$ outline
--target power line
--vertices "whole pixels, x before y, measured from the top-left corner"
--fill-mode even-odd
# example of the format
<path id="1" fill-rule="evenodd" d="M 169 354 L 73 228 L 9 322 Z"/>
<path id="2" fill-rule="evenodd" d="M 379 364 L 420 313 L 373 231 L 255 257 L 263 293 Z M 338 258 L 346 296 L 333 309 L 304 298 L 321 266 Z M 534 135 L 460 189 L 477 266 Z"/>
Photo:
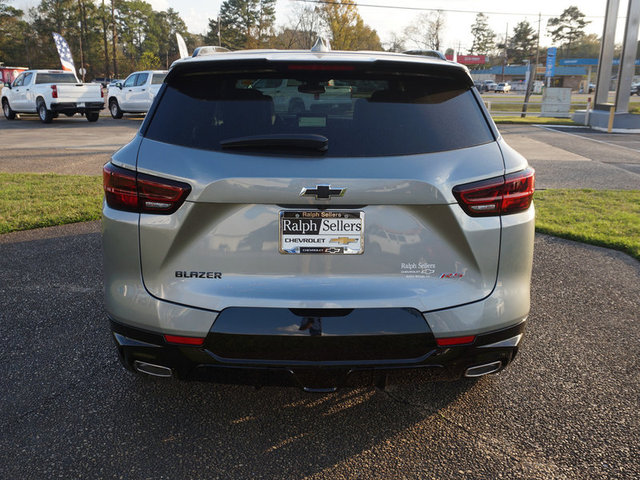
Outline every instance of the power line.
<path id="1" fill-rule="evenodd" d="M 375 4 L 357 2 L 355 6 L 364 7 L 400 10 L 421 11 L 435 12 L 439 11 L 451 13 L 466 13 L 477 14 L 481 13 L 487 15 L 505 15 L 532 16 L 553 17 L 559 17 L 560 14 L 523 13 L 521 12 L 501 12 L 479 11 L 472 10 L 450 9 L 415 7 L 393 5 Z M 342 5 L 342 2 L 334 0 L 293 0 L 302 3 L 308 3 L 334 5 Z M 604 18 L 604 15 L 600 16 L 586 16 L 583 18 Z"/>

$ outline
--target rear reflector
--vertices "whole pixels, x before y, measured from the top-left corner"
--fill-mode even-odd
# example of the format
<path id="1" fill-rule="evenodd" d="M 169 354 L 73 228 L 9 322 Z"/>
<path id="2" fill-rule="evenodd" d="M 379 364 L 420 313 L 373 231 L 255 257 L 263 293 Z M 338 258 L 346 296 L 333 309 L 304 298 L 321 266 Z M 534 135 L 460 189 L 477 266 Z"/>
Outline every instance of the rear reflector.
<path id="1" fill-rule="evenodd" d="M 139 173 L 107 163 L 103 168 L 103 186 L 105 193 L 105 198 L 109 207 L 120 210 L 142 213 L 169 214 L 174 213 L 182 204 L 192 189 L 188 184 L 176 181 Z"/>
<path id="2" fill-rule="evenodd" d="M 436 342 L 438 346 L 451 346 L 464 345 L 473 343 L 476 337 L 474 336 L 463 336 L 460 337 L 436 338 Z"/>
<path id="3" fill-rule="evenodd" d="M 165 342 L 184 345 L 189 345 L 198 346 L 203 345 L 205 339 L 197 337 L 178 336 L 172 335 L 164 335 Z"/>
<path id="4" fill-rule="evenodd" d="M 488 216 L 513 214 L 527 210 L 531 203 L 535 188 L 535 172 L 533 168 L 528 168 L 522 171 L 482 181 L 456 186 L 453 190 L 454 195 L 465 212 L 471 216 Z"/>

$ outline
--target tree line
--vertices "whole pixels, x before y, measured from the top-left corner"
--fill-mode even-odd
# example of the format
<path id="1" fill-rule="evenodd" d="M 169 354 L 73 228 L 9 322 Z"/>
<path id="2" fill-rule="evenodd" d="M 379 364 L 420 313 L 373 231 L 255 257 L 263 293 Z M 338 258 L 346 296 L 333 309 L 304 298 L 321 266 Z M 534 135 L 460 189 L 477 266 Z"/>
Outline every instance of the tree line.
<path id="1" fill-rule="evenodd" d="M 60 68 L 59 60 L 51 32 L 60 33 L 69 43 L 77 69 L 84 67 L 87 79 L 102 77 L 121 78 L 132 71 L 141 69 L 166 68 L 179 57 L 175 33 L 184 37 L 190 52 L 200 45 L 220 45 L 233 50 L 251 48 L 310 49 L 319 34 L 327 37 L 335 50 L 377 50 L 400 51 L 413 48 L 442 50 L 447 20 L 445 11 L 420 14 L 402 31 L 392 35 L 390 40 L 383 45 L 376 31 L 363 21 L 354 0 L 343 0 L 327 3 L 294 3 L 287 20 L 276 28 L 275 0 L 226 0 L 222 2 L 218 18 L 210 19 L 206 35 L 190 33 L 178 12 L 170 8 L 165 11 L 156 11 L 145 0 L 44 0 L 26 12 L 9 5 L 9 0 L 0 0 L 0 61 L 9 66 L 26 66 L 30 68 Z M 489 26 L 487 16 L 479 12 L 471 29 L 473 41 L 466 53 L 489 56 L 491 63 L 520 63 L 531 58 L 538 42 L 538 31 L 526 20 L 518 23 L 507 37 L 499 40 Z M 560 56 L 598 57 L 599 49 L 598 35 L 585 35 L 584 30 L 588 22 L 576 6 L 566 9 L 559 17 L 548 19 L 546 30 L 560 49 Z"/>

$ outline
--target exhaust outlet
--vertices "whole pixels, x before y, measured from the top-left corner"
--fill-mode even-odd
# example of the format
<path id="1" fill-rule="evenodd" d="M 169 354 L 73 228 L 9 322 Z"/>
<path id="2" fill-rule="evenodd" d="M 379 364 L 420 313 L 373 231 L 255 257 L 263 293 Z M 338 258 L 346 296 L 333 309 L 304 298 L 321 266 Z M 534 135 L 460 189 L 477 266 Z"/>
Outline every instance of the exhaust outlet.
<path id="1" fill-rule="evenodd" d="M 470 378 L 480 377 L 489 374 L 497 372 L 502 366 L 502 361 L 496 361 L 491 363 L 470 367 L 465 371 L 464 376 Z"/>
<path id="2" fill-rule="evenodd" d="M 152 376 L 159 377 L 172 377 L 172 370 L 168 367 L 148 363 L 136 360 L 133 365 L 136 371 Z"/>

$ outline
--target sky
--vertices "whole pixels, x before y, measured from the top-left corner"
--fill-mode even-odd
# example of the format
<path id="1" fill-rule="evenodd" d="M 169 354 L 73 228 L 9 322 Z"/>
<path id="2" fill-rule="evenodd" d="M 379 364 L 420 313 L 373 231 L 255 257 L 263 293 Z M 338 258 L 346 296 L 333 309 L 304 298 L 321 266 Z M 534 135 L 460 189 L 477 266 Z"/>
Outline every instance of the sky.
<path id="1" fill-rule="evenodd" d="M 606 0 L 538 0 L 531 2 L 508 0 L 357 0 L 360 14 L 366 23 L 376 30 L 383 44 L 390 41 L 394 32 L 400 34 L 417 16 L 428 12 L 415 9 L 442 9 L 445 13 L 445 27 L 442 51 L 448 48 L 460 49 L 460 53 L 466 53 L 472 42 L 471 27 L 478 11 L 482 11 L 487 15 L 490 26 L 502 39 L 508 30 L 510 35 L 516 24 L 525 19 L 536 29 L 538 24 L 538 13 L 542 13 L 541 22 L 541 46 L 552 46 L 551 40 L 546 34 L 546 23 L 549 18 L 560 15 L 565 8 L 575 4 L 587 16 L 586 20 L 592 22 L 586 27 L 586 32 L 601 35 L 602 31 L 606 4 Z M 185 21 L 190 32 L 203 34 L 207 32 L 208 19 L 217 17 L 222 0 L 147 0 L 155 10 L 165 10 L 170 7 L 178 11 Z M 290 22 L 292 14 L 292 4 L 301 3 L 296 0 L 277 0 L 276 15 L 276 25 L 285 25 Z M 621 0 L 616 33 L 616 42 L 622 42 L 627 4 L 627 0 Z M 9 0 L 9 4 L 24 10 L 39 4 L 39 0 Z M 416 47 L 409 44 L 407 48 Z M 388 6 L 397 8 L 382 8 Z"/>

